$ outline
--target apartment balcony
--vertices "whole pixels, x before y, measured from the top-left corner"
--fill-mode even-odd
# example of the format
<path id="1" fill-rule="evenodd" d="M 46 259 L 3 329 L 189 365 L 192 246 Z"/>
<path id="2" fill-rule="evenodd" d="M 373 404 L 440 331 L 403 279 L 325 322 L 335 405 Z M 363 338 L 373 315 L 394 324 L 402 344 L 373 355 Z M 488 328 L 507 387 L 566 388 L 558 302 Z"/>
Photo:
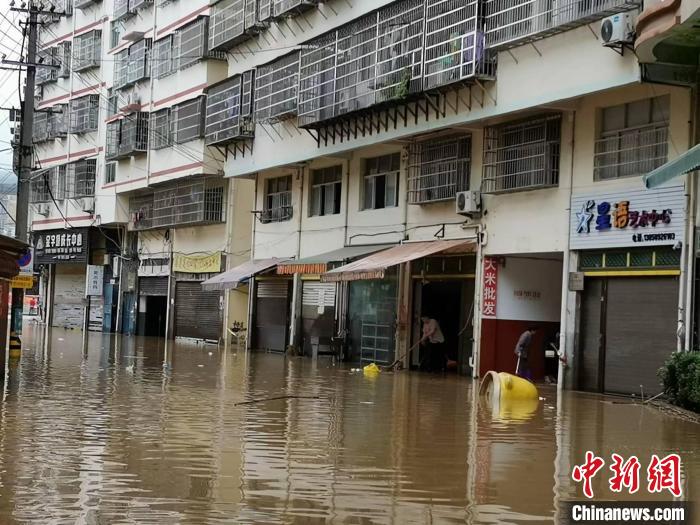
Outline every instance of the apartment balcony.
<path id="1" fill-rule="evenodd" d="M 109 160 L 118 160 L 146 153 L 148 148 L 149 113 L 140 112 L 127 115 L 122 119 L 107 124 L 107 134 L 106 157 Z"/>
<path id="2" fill-rule="evenodd" d="M 319 0 L 260 0 L 263 5 L 271 4 L 270 8 L 264 7 L 265 11 L 271 8 L 272 13 L 272 18 L 279 18 L 292 17 L 314 8 L 318 5 Z"/>
<path id="3" fill-rule="evenodd" d="M 224 0 L 212 6 L 209 28 L 209 51 L 225 51 L 251 38 L 267 27 L 269 23 L 261 19 L 257 0 Z"/>
<path id="4" fill-rule="evenodd" d="M 226 182 L 220 178 L 204 178 L 200 177 L 163 184 L 159 186 L 153 191 L 131 197 L 129 202 L 130 218 L 129 225 L 130 229 L 138 231 L 161 228 L 182 227 L 220 223 L 225 221 L 225 196 Z"/>
<path id="5" fill-rule="evenodd" d="M 258 67 L 255 76 L 255 121 L 270 123 L 284 121 L 297 115 L 299 80 L 299 52 L 295 51 L 270 63 Z"/>
<path id="6" fill-rule="evenodd" d="M 324 127 L 328 122 L 350 114 L 402 105 L 412 100 L 425 97 L 425 93 L 433 93 L 481 78 L 490 80 L 495 74 L 495 63 L 484 48 L 483 32 L 480 25 L 479 0 L 472 0 L 456 3 L 452 0 L 403 0 L 384 7 L 306 44 L 301 52 L 300 61 L 299 102 L 299 125 L 308 128 Z"/>
<path id="7" fill-rule="evenodd" d="M 642 4 L 641 0 L 483 0 L 486 48 L 503 50 L 582 26 L 614 14 L 638 8 Z"/>
<path id="8" fill-rule="evenodd" d="M 224 145 L 233 142 L 252 138 L 254 134 L 253 109 L 253 95 L 254 71 L 250 70 L 235 76 L 209 88 L 207 93 L 205 127 L 205 144 L 215 146 Z"/>

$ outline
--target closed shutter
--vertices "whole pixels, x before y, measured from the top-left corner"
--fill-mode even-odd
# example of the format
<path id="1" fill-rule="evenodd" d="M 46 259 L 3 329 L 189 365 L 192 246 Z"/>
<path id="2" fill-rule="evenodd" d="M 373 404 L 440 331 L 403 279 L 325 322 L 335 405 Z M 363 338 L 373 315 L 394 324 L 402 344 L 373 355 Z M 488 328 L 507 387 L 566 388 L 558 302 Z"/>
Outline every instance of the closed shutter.
<path id="1" fill-rule="evenodd" d="M 601 335 L 601 314 L 603 283 L 602 279 L 586 279 L 581 304 L 580 350 L 579 389 L 599 392 L 599 362 Z"/>
<path id="2" fill-rule="evenodd" d="M 331 339 L 335 334 L 335 314 L 336 284 L 313 281 L 304 281 L 302 289 L 302 331 L 304 354 L 313 355 L 313 348 L 315 344 L 320 352 L 326 352 L 330 350 Z"/>
<path id="3" fill-rule="evenodd" d="M 679 287 L 677 278 L 626 278 L 612 279 L 608 280 L 607 301 L 605 372 L 605 392 L 631 394 L 640 394 L 642 389 L 645 396 L 659 393 L 661 388 L 657 375 L 657 371 L 676 348 L 677 312 Z"/>
<path id="4" fill-rule="evenodd" d="M 143 296 L 168 296 L 168 277 L 141 277 L 139 280 L 139 294 Z"/>
<path id="5" fill-rule="evenodd" d="M 178 337 L 185 337 L 218 341 L 222 332 L 221 291 L 204 291 L 200 281 L 179 281 L 176 285 L 175 318 L 176 322 L 174 334 Z"/>
<path id="6" fill-rule="evenodd" d="M 255 326 L 253 342 L 256 349 L 279 351 L 284 351 L 286 347 L 286 341 L 289 305 L 288 300 L 289 281 L 285 279 L 277 281 L 261 281 L 256 283 L 256 293 Z"/>

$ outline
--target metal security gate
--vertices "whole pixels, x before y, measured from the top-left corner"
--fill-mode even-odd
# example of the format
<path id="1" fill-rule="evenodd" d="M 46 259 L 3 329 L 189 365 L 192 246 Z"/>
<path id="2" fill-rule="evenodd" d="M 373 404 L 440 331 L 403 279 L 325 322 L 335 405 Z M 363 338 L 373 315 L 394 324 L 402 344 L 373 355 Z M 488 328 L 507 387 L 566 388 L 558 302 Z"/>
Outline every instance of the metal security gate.
<path id="1" fill-rule="evenodd" d="M 336 284 L 313 281 L 304 281 L 302 288 L 302 327 L 303 347 L 305 355 L 313 355 L 314 350 L 321 353 L 330 351 L 332 338 L 335 334 Z"/>
<path id="2" fill-rule="evenodd" d="M 178 281 L 176 285 L 175 298 L 175 337 L 184 337 L 216 341 L 221 337 L 223 320 L 222 316 L 221 291 L 204 291 L 200 281 Z"/>
<path id="3" fill-rule="evenodd" d="M 253 343 L 255 349 L 285 352 L 289 312 L 289 286 L 290 280 L 286 280 L 260 281 L 256 283 L 256 298 Z"/>
<path id="4" fill-rule="evenodd" d="M 586 282 L 581 311 L 582 316 L 580 348 L 581 352 L 579 384 L 583 389 L 613 393 L 654 395 L 662 390 L 656 373 L 676 347 L 677 314 L 679 285 L 677 277 L 622 277 L 624 278 L 592 279 Z"/>
<path id="5" fill-rule="evenodd" d="M 139 295 L 146 296 L 168 296 L 168 277 L 139 277 Z"/>

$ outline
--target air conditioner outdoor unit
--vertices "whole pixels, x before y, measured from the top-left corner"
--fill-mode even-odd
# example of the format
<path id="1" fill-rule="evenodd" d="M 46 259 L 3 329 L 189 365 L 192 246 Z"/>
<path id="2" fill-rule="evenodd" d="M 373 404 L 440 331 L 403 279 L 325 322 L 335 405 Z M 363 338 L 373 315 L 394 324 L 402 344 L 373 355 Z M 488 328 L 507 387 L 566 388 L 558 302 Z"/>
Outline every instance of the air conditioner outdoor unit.
<path id="1" fill-rule="evenodd" d="M 633 43 L 634 39 L 634 25 L 632 17 L 629 13 L 621 13 L 605 18 L 601 24 L 601 38 L 604 46 L 610 47 Z"/>
<path id="2" fill-rule="evenodd" d="M 94 212 L 95 206 L 95 201 L 94 197 L 86 197 L 82 199 L 81 200 L 81 209 L 85 212 L 90 212 L 88 213 Z"/>
<path id="3" fill-rule="evenodd" d="M 462 191 L 456 193 L 456 213 L 463 215 L 469 215 L 479 214 L 481 211 L 481 193 L 478 191 Z"/>
<path id="4" fill-rule="evenodd" d="M 140 99 L 136 93 L 131 92 L 126 95 L 121 102 L 119 108 L 120 112 L 125 113 L 133 113 L 139 111 L 141 107 Z"/>
<path id="5" fill-rule="evenodd" d="M 49 204 L 47 203 L 41 203 L 36 206 L 36 213 L 45 217 L 49 215 L 49 209 L 50 211 Z"/>

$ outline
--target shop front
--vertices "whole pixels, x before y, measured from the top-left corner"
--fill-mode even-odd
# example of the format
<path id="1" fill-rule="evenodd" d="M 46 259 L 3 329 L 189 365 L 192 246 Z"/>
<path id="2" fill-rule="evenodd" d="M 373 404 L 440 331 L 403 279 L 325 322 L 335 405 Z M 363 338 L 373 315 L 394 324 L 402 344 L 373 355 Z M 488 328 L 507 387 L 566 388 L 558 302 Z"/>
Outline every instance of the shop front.
<path id="1" fill-rule="evenodd" d="M 138 278 L 138 304 L 137 331 L 138 335 L 153 337 L 165 337 L 166 331 L 170 266 L 170 258 L 162 254 L 156 254 L 152 256 L 141 255 L 137 272 Z M 125 294 L 124 311 L 126 315 L 133 307 Z M 125 331 L 128 333 L 128 323 L 124 323 Z"/>
<path id="2" fill-rule="evenodd" d="M 570 290 L 580 294 L 578 317 L 579 334 L 575 362 L 578 388 L 589 391 L 650 396 L 662 391 L 656 372 L 677 348 L 681 265 L 685 223 L 686 201 L 684 187 L 677 185 L 653 190 L 634 190 L 596 195 L 584 194 L 575 196 L 572 206 L 571 229 L 571 248 L 577 252 L 578 269 L 570 275 Z"/>

